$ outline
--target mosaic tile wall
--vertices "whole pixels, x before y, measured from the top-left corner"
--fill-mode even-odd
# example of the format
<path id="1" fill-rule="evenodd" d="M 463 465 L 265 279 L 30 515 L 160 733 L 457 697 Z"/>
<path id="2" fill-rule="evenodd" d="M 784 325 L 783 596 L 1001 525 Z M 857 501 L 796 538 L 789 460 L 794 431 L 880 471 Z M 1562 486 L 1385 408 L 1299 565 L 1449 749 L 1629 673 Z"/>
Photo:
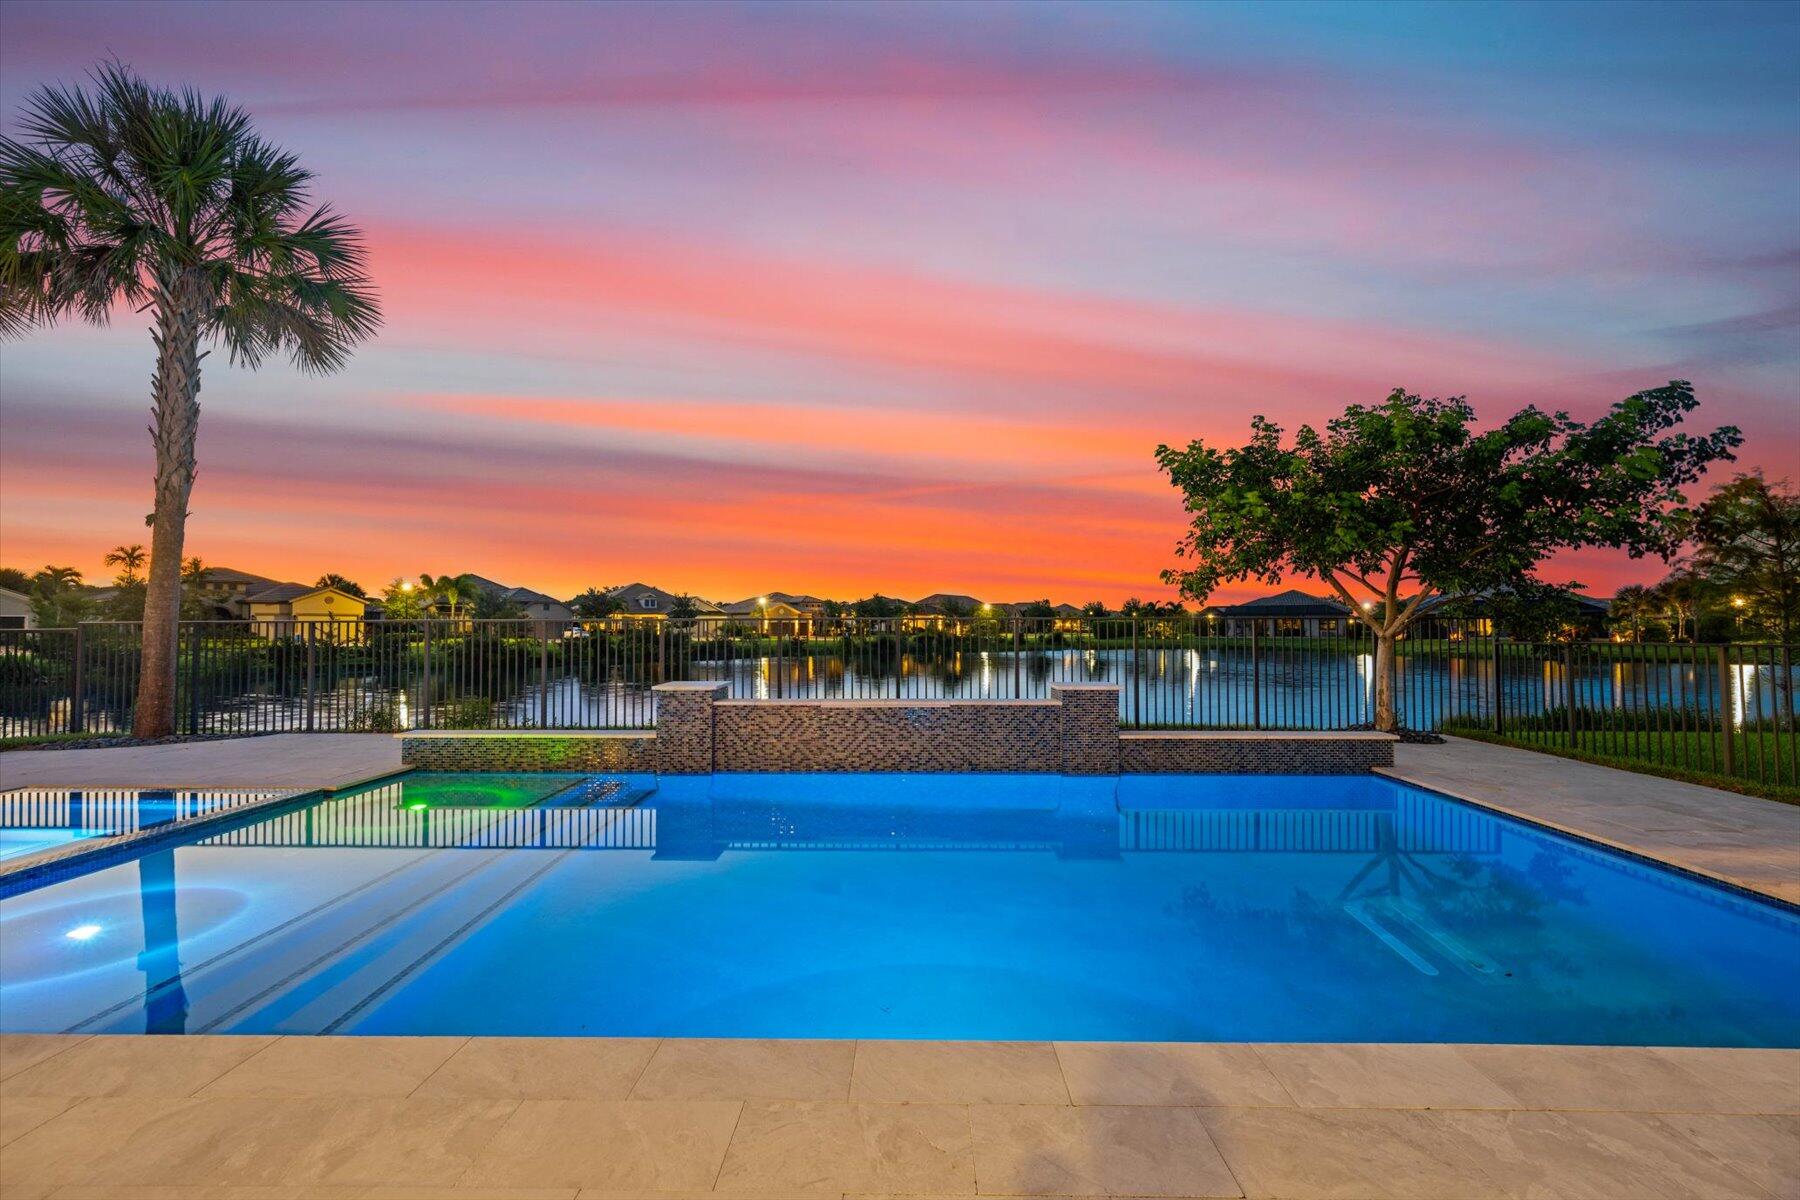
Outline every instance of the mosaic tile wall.
<path id="1" fill-rule="evenodd" d="M 1367 738 L 1191 737 L 1177 734 L 1131 733 L 1120 736 L 1120 770 L 1130 774 L 1196 773 L 1315 774 L 1362 774 L 1377 766 L 1393 766 L 1394 740 Z"/>
<path id="2" fill-rule="evenodd" d="M 948 702 L 883 702 L 727 701 L 716 706 L 714 721 L 714 768 L 722 772 L 1055 772 L 1061 760 L 1061 706 L 1054 701 Z"/>

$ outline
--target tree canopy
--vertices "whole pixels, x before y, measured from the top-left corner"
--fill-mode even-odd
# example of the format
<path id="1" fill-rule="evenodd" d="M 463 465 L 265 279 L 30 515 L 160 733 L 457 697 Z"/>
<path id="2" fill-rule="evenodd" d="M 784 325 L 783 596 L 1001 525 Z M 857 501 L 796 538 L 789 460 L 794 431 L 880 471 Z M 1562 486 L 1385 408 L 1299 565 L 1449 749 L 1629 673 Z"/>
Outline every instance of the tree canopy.
<path id="1" fill-rule="evenodd" d="M 1466 398 L 1428 399 L 1396 389 L 1381 405 L 1352 405 L 1321 432 L 1302 425 L 1289 446 L 1279 425 L 1257 416 L 1247 445 L 1222 450 L 1197 441 L 1182 449 L 1158 446 L 1157 460 L 1182 494 L 1192 522 L 1177 551 L 1188 563 L 1163 575 L 1201 601 L 1220 583 L 1253 579 L 1274 585 L 1292 574 L 1319 579 L 1371 625 L 1406 624 L 1431 597 L 1544 587 L 1534 572 L 1545 557 L 1578 545 L 1620 548 L 1633 556 L 1673 556 L 1684 540 L 1690 516 L 1684 491 L 1714 461 L 1729 460 L 1742 437 L 1727 426 L 1698 437 L 1672 431 L 1697 404 L 1691 384 L 1675 381 L 1624 399 L 1591 424 L 1529 406 L 1492 429 L 1480 430 Z"/>
<path id="2" fill-rule="evenodd" d="M 1433 598 L 1482 595 L 1526 598 L 1552 590 L 1536 573 L 1545 557 L 1574 547 L 1606 547 L 1669 559 L 1681 548 L 1694 517 L 1684 492 L 1714 462 L 1729 460 L 1742 435 L 1729 425 L 1697 436 L 1675 430 L 1698 403 L 1689 382 L 1673 382 L 1620 400 L 1591 424 L 1531 406 L 1484 430 L 1467 398 L 1429 399 L 1397 389 L 1378 405 L 1352 405 L 1320 431 L 1306 424 L 1288 442 L 1281 427 L 1258 415 L 1243 446 L 1220 448 L 1196 440 L 1184 448 L 1157 447 L 1158 462 L 1182 494 L 1191 523 L 1177 550 L 1185 562 L 1163 577 L 1202 602 L 1221 583 L 1254 579 L 1272 585 L 1297 575 L 1323 582 L 1378 637 L 1375 671 L 1377 726 L 1394 728 L 1391 670 L 1394 642 Z"/>

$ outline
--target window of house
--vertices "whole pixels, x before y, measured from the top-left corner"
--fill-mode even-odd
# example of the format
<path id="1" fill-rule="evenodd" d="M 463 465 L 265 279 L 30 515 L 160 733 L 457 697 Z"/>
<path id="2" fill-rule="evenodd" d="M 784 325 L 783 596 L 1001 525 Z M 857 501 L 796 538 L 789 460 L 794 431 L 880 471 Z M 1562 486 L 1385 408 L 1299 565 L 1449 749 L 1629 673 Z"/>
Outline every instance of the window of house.
<path id="1" fill-rule="evenodd" d="M 654 609 L 656 606 L 656 601 L 654 597 L 650 596 L 642 596 L 640 599 L 640 607 L 647 609 Z"/>

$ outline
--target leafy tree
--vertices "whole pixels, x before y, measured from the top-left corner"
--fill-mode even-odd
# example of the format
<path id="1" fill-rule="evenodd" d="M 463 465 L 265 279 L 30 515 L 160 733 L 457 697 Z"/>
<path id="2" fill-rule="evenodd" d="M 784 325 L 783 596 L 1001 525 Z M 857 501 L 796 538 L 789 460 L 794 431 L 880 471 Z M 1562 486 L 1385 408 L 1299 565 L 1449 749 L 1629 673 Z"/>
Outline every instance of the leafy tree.
<path id="1" fill-rule="evenodd" d="M 1610 613 L 1614 627 L 1628 631 L 1630 641 L 1635 643 L 1643 640 L 1644 626 L 1658 615 L 1658 606 L 1650 588 L 1640 585 L 1628 585 L 1618 589 L 1612 601 Z"/>
<path id="2" fill-rule="evenodd" d="M 1243 447 L 1220 449 L 1196 441 L 1181 449 L 1158 446 L 1157 460 L 1183 495 L 1192 522 L 1177 551 L 1190 563 L 1163 576 L 1189 596 L 1203 601 L 1221 582 L 1254 579 L 1271 584 L 1293 574 L 1323 581 L 1375 635 L 1375 716 L 1378 729 L 1396 729 L 1393 668 L 1396 642 L 1432 598 L 1544 587 L 1532 572 L 1546 556 L 1568 547 L 1601 546 L 1669 559 L 1680 546 L 1690 514 L 1683 491 L 1713 462 L 1728 459 L 1742 436 L 1730 426 L 1699 436 L 1668 432 L 1697 406 L 1691 384 L 1675 382 L 1624 399 L 1591 424 L 1529 406 L 1492 429 L 1479 430 L 1466 398 L 1426 399 L 1396 389 L 1381 405 L 1349 407 L 1320 432 L 1303 425 L 1289 446 L 1280 427 L 1258 416 Z"/>
<path id="3" fill-rule="evenodd" d="M 396 577 L 383 589 L 382 600 L 383 615 L 386 619 L 403 620 L 419 619 L 425 614 L 419 587 L 408 581 Z"/>
<path id="4" fill-rule="evenodd" d="M 1055 617 L 1055 609 L 1047 599 L 1040 599 L 1020 605 L 1015 611 L 1016 616 L 1034 619 L 1050 619 Z"/>
<path id="5" fill-rule="evenodd" d="M 183 560 L 179 580 L 181 587 L 181 603 L 178 616 L 184 620 L 206 620 L 216 616 L 207 575 L 208 568 L 200 557 L 192 556 Z M 154 581 L 146 592 L 145 605 L 148 611 L 150 590 L 154 588 Z"/>
<path id="6" fill-rule="evenodd" d="M 301 371 L 330 372 L 344 365 L 354 344 L 375 332 L 379 318 L 358 231 L 325 206 L 311 206 L 308 170 L 254 133 L 247 113 L 221 100 L 153 87 L 114 62 L 96 70 L 90 89 L 47 86 L 31 94 L 17 123 L 20 138 L 0 137 L 0 334 L 11 336 L 73 316 L 103 325 L 116 304 L 150 312 L 157 358 L 152 384 L 152 435 L 157 463 L 142 665 L 133 732 L 140 737 L 173 733 L 178 621 L 183 602 L 180 572 L 195 462 L 202 340 L 223 344 L 234 363 L 254 368 L 271 354 L 286 352 Z"/>
<path id="7" fill-rule="evenodd" d="M 671 606 L 669 615 L 674 618 L 683 619 L 696 617 L 699 611 L 695 597 L 687 593 L 681 593 L 676 596 L 675 601 Z"/>
<path id="8" fill-rule="evenodd" d="M 1096 600 L 1083 605 L 1081 611 L 1084 617 L 1094 620 L 1102 619 L 1111 615 L 1109 608 L 1104 602 Z"/>
<path id="9" fill-rule="evenodd" d="M 974 616 L 976 609 L 974 605 L 957 599 L 945 599 L 939 606 L 943 615 L 953 621 L 965 621 Z"/>
<path id="10" fill-rule="evenodd" d="M 32 575 L 28 592 L 36 623 L 39 627 L 56 628 L 72 626 L 89 616 L 91 602 L 86 593 L 80 571 L 74 568 L 48 565 Z"/>
<path id="11" fill-rule="evenodd" d="M 526 614 L 523 605 L 517 601 L 496 592 L 492 592 L 478 587 L 474 593 L 470 608 L 470 614 L 473 618 L 483 620 L 522 619 Z"/>
<path id="12" fill-rule="evenodd" d="M 1688 569 L 1684 568 L 1671 573 L 1651 591 L 1651 598 L 1658 610 L 1668 620 L 1669 640 L 1695 641 L 1699 621 L 1715 598 L 1716 590 L 1706 578 Z"/>
<path id="13" fill-rule="evenodd" d="M 1742 474 L 1716 489 L 1700 508 L 1693 532 L 1698 548 L 1692 567 L 1741 607 L 1742 619 L 1755 629 L 1775 636 L 1783 645 L 1792 642 L 1800 622 L 1800 497 L 1783 482 L 1770 485 L 1759 471 Z"/>
<path id="14" fill-rule="evenodd" d="M 594 619 L 609 617 L 621 611 L 624 603 L 613 594 L 616 588 L 605 588 L 591 588 L 573 599 L 570 604 L 571 609 L 580 617 Z"/>
<path id="15" fill-rule="evenodd" d="M 26 595 L 30 594 L 33 586 L 31 577 L 18 568 L 0 567 L 0 588 L 4 588 Z"/>
<path id="16" fill-rule="evenodd" d="M 314 586 L 321 588 L 330 587 L 359 598 L 367 599 L 367 593 L 360 585 L 344 576 L 336 573 L 325 573 L 316 580 Z"/>
<path id="17" fill-rule="evenodd" d="M 1123 602 L 1120 608 L 1120 614 L 1126 618 L 1139 619 L 1154 611 L 1154 604 L 1148 605 L 1140 598 L 1136 597 L 1130 597 Z"/>
<path id="18" fill-rule="evenodd" d="M 118 545 L 104 556 L 104 565 L 120 568 L 116 580 L 121 587 L 136 582 L 140 577 L 139 573 L 149 558 L 142 544 Z"/>
<path id="19" fill-rule="evenodd" d="M 858 618 L 882 619 L 896 618 L 905 614 L 908 606 L 899 600 L 876 593 L 872 596 L 852 602 L 851 609 Z"/>
<path id="20" fill-rule="evenodd" d="M 127 622 L 142 622 L 147 586 L 142 578 L 126 580 L 122 575 L 112 595 L 101 606 L 101 615 L 105 620 Z"/>

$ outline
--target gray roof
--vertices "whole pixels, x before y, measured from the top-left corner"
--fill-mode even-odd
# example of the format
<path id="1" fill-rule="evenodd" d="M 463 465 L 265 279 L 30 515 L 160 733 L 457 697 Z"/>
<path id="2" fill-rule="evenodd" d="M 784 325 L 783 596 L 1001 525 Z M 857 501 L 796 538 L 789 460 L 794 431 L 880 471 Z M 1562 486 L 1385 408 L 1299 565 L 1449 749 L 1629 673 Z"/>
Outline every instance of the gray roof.
<path id="1" fill-rule="evenodd" d="M 1280 593 L 1233 605 L 1218 606 L 1207 611 L 1216 611 L 1219 615 L 1233 617 L 1332 618 L 1349 615 L 1350 609 L 1339 601 L 1326 597 L 1315 596 L 1295 589 L 1291 589 Z"/>
<path id="2" fill-rule="evenodd" d="M 269 604 L 290 602 L 295 599 L 321 591 L 339 591 L 342 595 L 341 589 L 321 587 L 299 583 L 291 582 L 276 585 L 270 588 L 248 595 L 245 599 L 248 604 Z"/>
<path id="3" fill-rule="evenodd" d="M 275 584 L 276 580 L 256 574 L 223 567 L 208 567 L 203 570 L 202 575 L 206 583 L 220 585 L 239 583 L 250 584 L 262 583 Z"/>

